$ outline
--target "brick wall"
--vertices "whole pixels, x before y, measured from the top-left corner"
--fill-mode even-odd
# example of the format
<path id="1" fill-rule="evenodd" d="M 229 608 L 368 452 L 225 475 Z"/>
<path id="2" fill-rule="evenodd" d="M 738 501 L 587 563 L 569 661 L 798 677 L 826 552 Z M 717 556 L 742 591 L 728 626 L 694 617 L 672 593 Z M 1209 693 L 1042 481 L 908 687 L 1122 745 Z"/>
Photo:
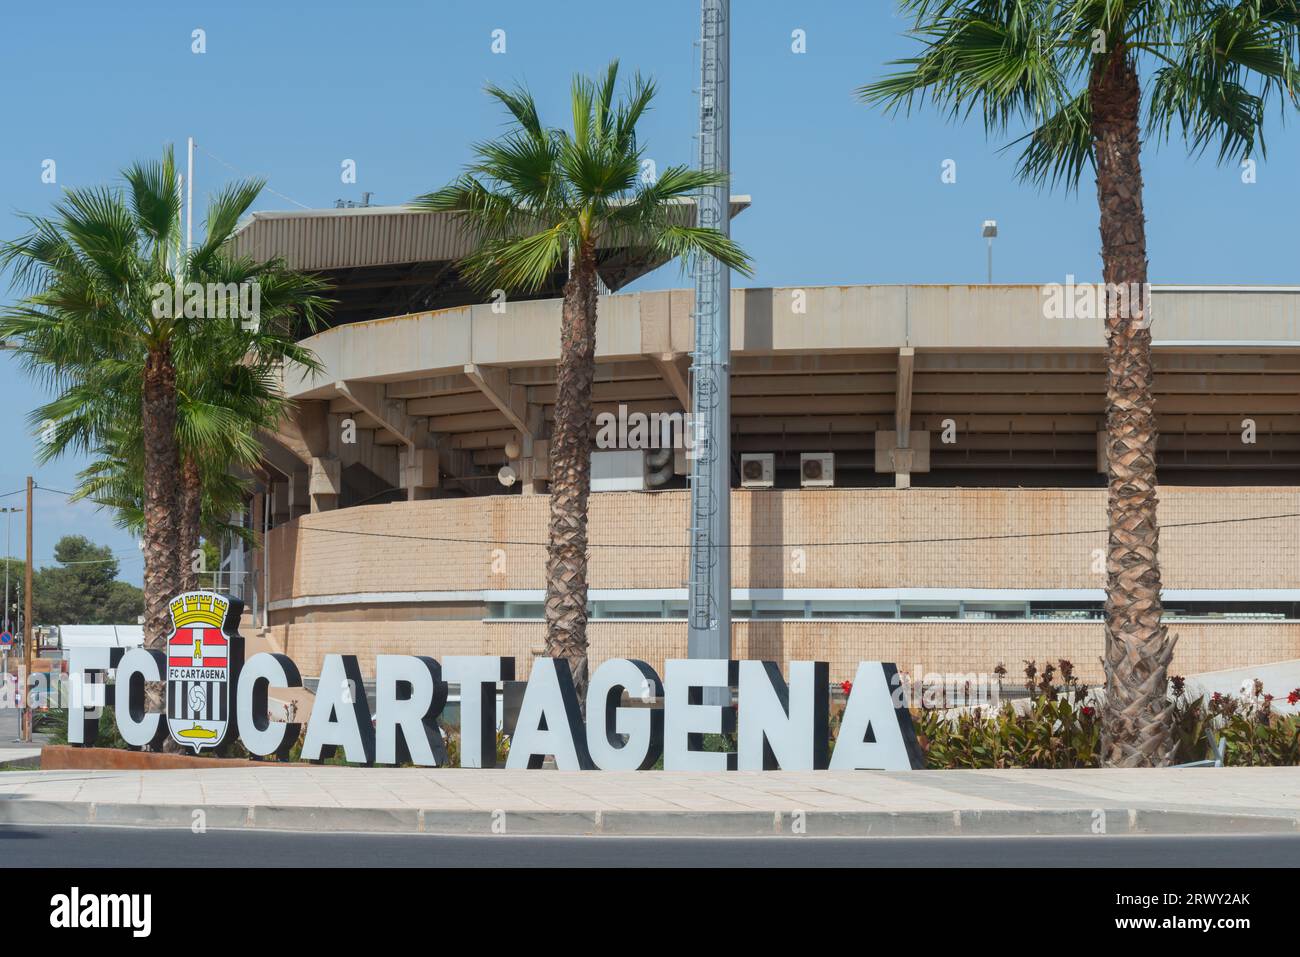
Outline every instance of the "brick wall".
<path id="1" fill-rule="evenodd" d="M 1105 546 L 1105 512 L 1105 489 L 835 489 L 738 492 L 732 496 L 733 585 L 754 588 L 882 587 L 1097 588 L 1105 578 L 1094 571 L 1094 551 Z M 375 592 L 544 588 L 544 547 L 546 534 L 547 500 L 544 496 L 492 496 L 367 506 L 309 515 L 271 531 L 272 601 L 301 596 Z M 1186 523 L 1295 512 L 1300 489 L 1291 487 L 1166 488 L 1161 491 L 1162 560 L 1166 588 L 1300 588 L 1300 519 L 1177 527 Z M 595 588 L 680 588 L 685 580 L 687 493 L 604 493 L 592 496 L 590 585 Z M 988 536 L 1054 532 L 1087 533 L 989 540 Z M 910 544 L 825 545 L 829 542 L 898 542 Z"/>
<path id="2" fill-rule="evenodd" d="M 733 584 L 751 588 L 1100 588 L 1105 578 L 1093 571 L 1094 551 L 1105 545 L 1105 506 L 1105 490 L 837 489 L 833 490 L 738 492 L 733 496 L 733 539 L 738 545 L 775 544 L 774 548 L 737 548 L 733 553 Z M 544 588 L 544 547 L 547 513 L 545 496 L 495 496 L 368 506 L 305 516 L 270 533 L 272 599 L 425 591 L 445 592 Z M 849 677 L 858 659 L 890 659 L 906 671 L 984 672 L 1000 661 L 1018 678 L 1024 659 L 1070 658 L 1087 681 L 1099 681 L 1103 633 L 1100 623 L 808 621 L 736 623 L 734 645 L 738 657 L 829 660 L 837 681 Z M 1162 554 L 1165 588 L 1300 588 L 1299 520 L 1175 527 L 1180 524 L 1292 512 L 1300 496 L 1298 488 L 1167 488 L 1161 490 Z M 512 654 L 523 664 L 544 647 L 541 623 L 419 620 L 439 613 L 409 605 L 311 606 L 278 612 L 276 632 L 305 674 L 316 674 L 324 653 L 357 650 L 367 670 L 374 653 Z M 590 585 L 594 588 L 681 588 L 685 579 L 686 493 L 603 493 L 592 497 Z M 1174 670 L 1191 673 L 1300 657 L 1300 623 L 1220 623 L 1174 623 L 1180 638 Z M 665 658 L 686 655 L 686 625 L 669 621 L 593 621 L 589 627 L 593 663 L 612 656 L 641 657 L 660 668 Z M 1027 532 L 1087 532 L 1016 539 L 990 537 Z M 818 545 L 827 542 L 885 542 L 910 539 L 907 545 Z M 942 538 L 983 538 L 978 541 L 917 542 Z"/>

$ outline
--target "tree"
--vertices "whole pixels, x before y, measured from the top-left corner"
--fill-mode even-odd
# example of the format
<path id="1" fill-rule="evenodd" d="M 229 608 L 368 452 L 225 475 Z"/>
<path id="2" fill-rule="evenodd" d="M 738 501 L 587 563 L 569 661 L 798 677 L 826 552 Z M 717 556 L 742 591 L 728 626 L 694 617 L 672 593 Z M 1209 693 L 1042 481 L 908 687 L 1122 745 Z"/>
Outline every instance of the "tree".
<path id="1" fill-rule="evenodd" d="M 615 104 L 618 63 L 614 60 L 599 81 L 577 76 L 571 87 L 572 131 L 543 126 L 533 96 L 523 87 L 510 92 L 491 85 L 486 91 L 510 113 L 511 127 L 501 138 L 474 146 L 475 160 L 455 182 L 416 201 L 417 208 L 456 212 L 477 237 L 477 248 L 459 264 L 463 276 L 478 288 L 533 291 L 567 265 L 570 273 L 564 287 L 554 421 L 550 450 L 550 510 L 547 553 L 546 646 L 548 655 L 567 659 L 582 701 L 587 687 L 587 529 L 597 309 L 597 254 L 602 243 L 626 243 L 687 262 L 697 255 L 710 255 L 747 274 L 750 261 L 741 248 L 713 228 L 691 225 L 689 196 L 722 181 L 717 175 L 678 166 L 667 168 L 652 182 L 640 178 L 644 147 L 636 141 L 636 126 L 655 95 L 654 83 L 635 76 L 622 100 Z"/>
<path id="2" fill-rule="evenodd" d="M 133 165 L 124 172 L 125 186 L 67 190 L 49 218 L 27 217 L 30 233 L 3 246 L 2 261 L 14 269 L 14 281 L 29 290 L 23 300 L 0 315 L 0 336 L 15 340 L 25 364 L 59 394 L 36 415 L 49 415 L 54 438 L 41 449 L 47 459 L 69 448 L 102 452 L 121 472 L 121 491 L 137 489 L 145 559 L 146 645 L 160 648 L 168 632 L 167 600 L 188 581 L 188 557 L 196 546 L 203 471 L 222 471 L 252 455 L 254 424 L 212 397 L 233 377 L 246 376 L 270 388 L 273 367 L 285 359 L 311 364 L 310 354 L 296 346 L 287 331 L 296 315 L 313 327 L 324 304 L 321 281 L 286 269 L 282 261 L 259 262 L 230 256 L 225 245 L 264 185 L 258 180 L 228 186 L 210 200 L 203 241 L 188 252 L 182 250 L 181 213 L 172 149 L 159 162 Z M 209 316 L 214 284 L 249 283 L 261 291 L 260 319 L 230 315 L 226 300 Z M 184 289 L 184 305 L 178 308 L 181 297 L 165 294 L 172 289 Z M 279 409 L 274 394 L 261 409 Z"/>
<path id="3" fill-rule="evenodd" d="M 134 624 L 143 610 L 143 595 L 139 588 L 117 580 L 119 565 L 110 548 L 95 545 L 82 535 L 63 536 L 56 544 L 54 552 L 57 565 L 38 569 L 33 576 L 33 612 L 35 623 L 42 625 L 87 624 Z"/>
<path id="4" fill-rule="evenodd" d="M 1167 697 L 1167 673 L 1176 640 L 1162 623 L 1156 483 L 1156 422 L 1152 389 L 1150 317 L 1146 309 L 1147 257 L 1140 158 L 1143 100 L 1148 127 L 1159 139 L 1180 136 L 1193 156 L 1217 146 L 1219 162 L 1264 153 L 1263 117 L 1270 98 L 1299 105 L 1300 1 L 1280 0 L 900 0 L 923 47 L 919 56 L 894 63 L 905 68 L 858 90 L 865 102 L 905 112 L 927 96 L 956 120 L 978 112 L 990 136 L 1021 122 L 1030 130 L 1020 138 L 1019 175 L 1029 183 L 1076 188 L 1087 166 L 1095 169 L 1106 299 L 1108 538 L 1105 665 L 1107 692 L 1103 713 L 1102 761 L 1109 766 L 1159 766 L 1173 760 L 1172 706 Z M 1144 92 L 1139 73 L 1152 67 Z"/>

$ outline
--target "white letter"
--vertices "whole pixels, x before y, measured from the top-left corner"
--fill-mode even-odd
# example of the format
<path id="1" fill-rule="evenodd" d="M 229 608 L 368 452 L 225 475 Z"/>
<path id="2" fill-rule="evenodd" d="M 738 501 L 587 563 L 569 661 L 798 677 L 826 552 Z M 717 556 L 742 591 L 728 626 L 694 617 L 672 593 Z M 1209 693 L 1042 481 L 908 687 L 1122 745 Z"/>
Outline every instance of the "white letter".
<path id="1" fill-rule="evenodd" d="M 516 660 L 512 657 L 478 656 L 445 656 L 442 663 L 443 678 L 450 684 L 458 685 L 460 697 L 460 766 L 470 768 L 491 768 L 496 766 L 496 684 L 501 681 L 514 681 Z"/>
<path id="2" fill-rule="evenodd" d="M 830 761 L 830 770 L 880 769 L 885 770 L 919 770 L 924 766 L 907 708 L 895 707 L 890 687 L 897 682 L 897 669 L 893 663 L 860 662 L 842 719 L 839 733 Z"/>
<path id="3" fill-rule="evenodd" d="M 370 764 L 374 762 L 375 736 L 363 681 L 356 656 L 329 654 L 324 657 L 315 701 L 302 750 L 302 759 L 317 762 L 332 758 L 338 746 L 343 745 L 346 760 L 352 763 Z"/>
<path id="4" fill-rule="evenodd" d="M 776 662 L 744 660 L 739 665 L 739 693 L 738 765 L 740 770 L 823 770 L 828 764 L 829 666 L 826 662 L 791 662 L 789 666 L 792 687 L 788 688 Z"/>
<path id="5" fill-rule="evenodd" d="M 738 683 L 738 664 L 736 660 L 714 659 L 675 659 L 665 662 L 665 741 L 664 766 L 666 770 L 734 770 L 736 766 L 736 753 L 708 752 L 701 750 L 705 733 L 721 734 L 735 729 L 735 711 L 730 707 L 703 704 L 703 688 L 732 688 Z"/>
<path id="6" fill-rule="evenodd" d="M 581 711 L 568 662 L 564 658 L 535 658 L 532 673 L 526 687 L 506 764 L 507 769 L 541 768 L 547 754 L 554 755 L 556 767 L 561 770 L 590 770 L 595 768 L 589 755 L 581 717 Z"/>
<path id="7" fill-rule="evenodd" d="M 72 647 L 64 650 L 68 665 L 68 678 L 71 698 L 68 709 L 68 743 L 74 745 L 93 745 L 97 736 L 100 711 L 104 703 L 102 695 L 103 687 L 99 683 L 91 681 L 91 673 L 112 668 L 110 649 L 106 647 Z"/>
<path id="8" fill-rule="evenodd" d="M 269 717 L 269 688 L 298 688 L 303 684 L 295 663 L 285 655 L 263 652 L 255 655 L 245 663 L 241 671 L 236 692 L 236 716 L 240 740 L 251 755 L 263 756 L 275 753 L 285 760 L 292 746 L 298 739 L 301 727 L 298 723 L 289 724 Z"/>
<path id="9" fill-rule="evenodd" d="M 447 684 L 443 682 L 439 663 L 431 657 L 407 655 L 377 655 L 376 660 L 376 762 L 383 764 L 413 763 L 420 766 L 441 767 L 447 763 L 446 749 L 437 721 L 447 700 Z M 398 697 L 399 685 L 404 686 L 405 695 Z"/>
<path id="10" fill-rule="evenodd" d="M 595 765 L 602 770 L 646 770 L 654 766 L 663 751 L 663 710 L 621 706 L 623 692 L 635 690 L 643 700 L 663 696 L 663 687 L 658 675 L 643 661 L 626 659 L 608 659 L 597 668 L 589 683 L 587 740 L 588 750 Z"/>
<path id="11" fill-rule="evenodd" d="M 167 730 L 163 723 L 161 714 L 145 712 L 144 682 L 162 682 L 167 658 L 163 651 L 134 647 L 125 652 L 116 668 L 114 700 L 114 711 L 118 731 L 125 742 L 134 747 L 143 747 L 147 745 L 159 745 L 167 738 Z"/>

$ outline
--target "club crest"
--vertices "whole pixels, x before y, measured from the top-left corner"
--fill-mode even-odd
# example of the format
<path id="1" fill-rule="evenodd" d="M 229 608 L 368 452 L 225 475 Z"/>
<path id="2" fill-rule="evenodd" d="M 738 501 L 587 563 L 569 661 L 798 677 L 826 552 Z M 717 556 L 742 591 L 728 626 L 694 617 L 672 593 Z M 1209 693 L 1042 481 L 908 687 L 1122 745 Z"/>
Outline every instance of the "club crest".
<path id="1" fill-rule="evenodd" d="M 211 592 L 190 592 L 174 598 L 169 606 L 173 630 L 167 642 L 167 724 L 171 739 L 197 753 L 206 748 L 215 748 L 223 740 L 230 722 L 230 693 L 234 646 L 237 639 L 237 615 L 243 609 L 231 599 Z"/>

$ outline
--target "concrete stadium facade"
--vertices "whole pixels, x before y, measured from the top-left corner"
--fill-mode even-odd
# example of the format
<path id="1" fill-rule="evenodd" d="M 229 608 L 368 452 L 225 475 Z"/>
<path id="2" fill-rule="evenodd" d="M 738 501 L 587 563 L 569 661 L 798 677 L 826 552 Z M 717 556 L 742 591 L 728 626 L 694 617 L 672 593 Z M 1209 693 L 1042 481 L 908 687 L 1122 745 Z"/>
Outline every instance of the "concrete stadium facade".
<path id="1" fill-rule="evenodd" d="M 733 447 L 736 455 L 772 453 L 772 487 L 745 487 L 737 466 L 732 497 L 734 646 L 737 657 L 830 660 L 835 681 L 849 678 L 858 659 L 889 659 L 908 672 L 982 673 L 1003 662 L 1014 677 L 1024 660 L 1071 659 L 1086 680 L 1099 681 L 1106 489 L 1097 436 L 1104 427 L 1104 333 L 1100 318 L 1052 318 L 1041 286 L 839 286 L 740 290 L 733 292 Z M 322 375 L 286 370 L 283 384 L 298 408 L 265 443 L 266 458 L 245 520 L 259 535 L 258 549 L 226 556 L 232 587 L 245 595 L 265 638 L 313 674 L 329 652 L 451 654 L 504 653 L 525 661 L 542 652 L 547 441 L 559 336 L 560 302 L 543 300 L 472 305 L 338 325 L 305 340 L 325 366 Z M 1164 582 L 1171 626 L 1180 636 L 1173 671 L 1189 674 L 1300 657 L 1300 288 L 1156 287 L 1153 300 Z M 687 493 L 680 452 L 671 478 L 658 489 L 592 493 L 590 639 L 593 659 L 629 655 L 659 664 L 686 651 Z M 692 293 L 676 291 L 607 295 L 600 299 L 596 412 L 687 412 Z M 803 453 L 833 453 L 835 477 L 829 487 L 800 487 Z M 507 489 L 495 475 L 508 462 L 520 479 Z"/>

